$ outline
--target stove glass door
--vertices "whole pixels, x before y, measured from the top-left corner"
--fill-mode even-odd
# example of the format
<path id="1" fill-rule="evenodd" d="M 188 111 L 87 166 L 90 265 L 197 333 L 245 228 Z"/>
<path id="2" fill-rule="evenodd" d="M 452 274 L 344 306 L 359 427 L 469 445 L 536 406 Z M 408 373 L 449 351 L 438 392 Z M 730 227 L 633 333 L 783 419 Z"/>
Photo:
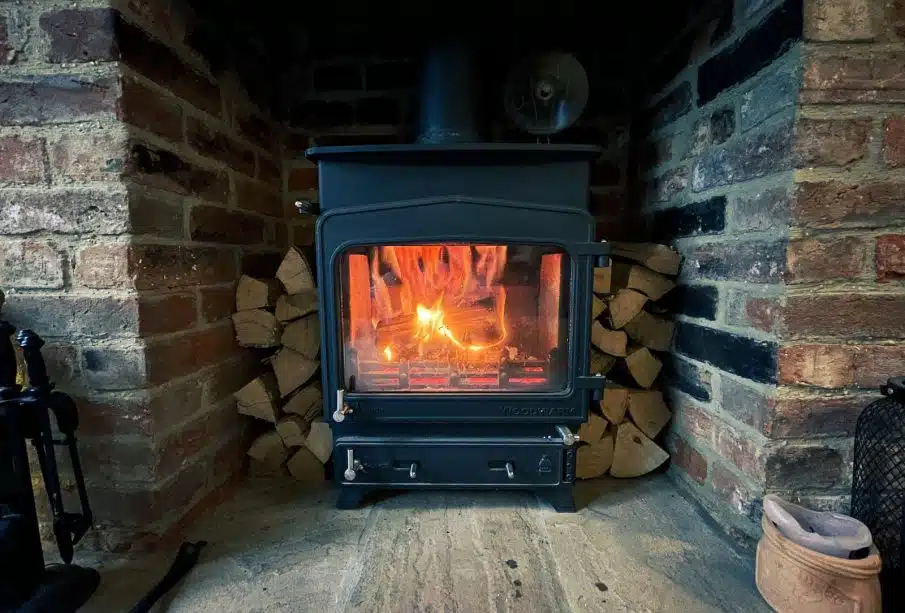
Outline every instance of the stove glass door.
<path id="1" fill-rule="evenodd" d="M 341 256 L 339 270 L 344 380 L 348 392 L 426 393 L 473 392 L 548 392 L 564 390 L 566 384 L 569 326 L 569 257 L 560 249 L 553 246 L 447 243 L 392 245 L 351 248 Z"/>

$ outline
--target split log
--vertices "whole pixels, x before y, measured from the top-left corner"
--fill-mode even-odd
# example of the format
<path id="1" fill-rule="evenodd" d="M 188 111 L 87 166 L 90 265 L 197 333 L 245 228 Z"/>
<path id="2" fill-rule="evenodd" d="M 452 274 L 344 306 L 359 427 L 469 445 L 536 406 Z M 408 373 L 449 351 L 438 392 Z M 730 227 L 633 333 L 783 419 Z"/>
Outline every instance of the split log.
<path id="1" fill-rule="evenodd" d="M 232 319 L 238 344 L 244 347 L 253 347 L 266 348 L 275 347 L 280 344 L 280 327 L 275 316 L 270 312 L 259 309 L 236 312 L 232 315 Z"/>
<path id="2" fill-rule="evenodd" d="M 489 308 L 484 306 L 467 306 L 460 308 L 452 308 L 443 311 L 443 323 L 452 330 L 458 331 L 467 330 L 487 330 L 497 327 L 500 321 L 499 315 Z M 377 342 L 378 347 L 393 346 L 405 346 L 418 342 L 414 339 L 418 331 L 417 315 L 411 313 L 407 313 L 379 321 L 376 326 Z M 496 333 L 491 332 L 489 336 L 494 337 Z"/>
<path id="3" fill-rule="evenodd" d="M 595 295 L 591 296 L 593 301 L 592 306 L 592 320 L 597 320 L 600 315 L 606 310 L 606 303 Z"/>
<path id="4" fill-rule="evenodd" d="M 318 299 L 318 294 L 316 290 L 308 290 L 297 294 L 289 295 L 284 294 L 279 297 L 276 303 L 275 313 L 278 321 L 282 322 L 291 321 L 300 318 L 317 311 L 319 306 Z"/>
<path id="5" fill-rule="evenodd" d="M 607 354 L 619 357 L 623 357 L 627 355 L 627 334 L 620 330 L 610 330 L 606 328 L 598 322 L 594 322 L 592 326 L 591 337 L 592 344 L 601 351 Z"/>
<path id="6" fill-rule="evenodd" d="M 261 419 L 275 424 L 281 414 L 278 404 L 279 398 L 279 392 L 276 378 L 273 373 L 268 372 L 250 382 L 232 395 L 236 400 L 239 413 Z"/>
<path id="7" fill-rule="evenodd" d="M 248 451 L 248 455 L 256 461 L 272 469 L 277 469 L 285 463 L 289 456 L 289 450 L 284 444 L 278 433 L 274 430 L 265 433 L 259 436 L 252 444 Z"/>
<path id="8" fill-rule="evenodd" d="M 274 307 L 281 293 L 280 283 L 274 279 L 259 279 L 246 275 L 242 275 L 239 280 L 236 292 L 236 311 L 242 311 L 263 308 Z"/>
<path id="9" fill-rule="evenodd" d="M 647 298 L 644 294 L 630 289 L 620 289 L 609 299 L 609 321 L 612 329 L 617 330 L 622 328 L 638 314 L 643 308 Z"/>
<path id="10" fill-rule="evenodd" d="M 672 415 L 665 402 L 661 390 L 632 390 L 629 395 L 628 406 L 628 413 L 638 428 L 650 439 L 654 439 L 670 420 Z"/>
<path id="11" fill-rule="evenodd" d="M 320 362 L 311 360 L 291 349 L 283 347 L 271 360 L 271 365 L 276 376 L 280 396 L 284 398 L 306 383 L 316 373 Z"/>
<path id="12" fill-rule="evenodd" d="M 611 281 L 612 269 L 610 265 L 606 267 L 595 267 L 594 269 L 593 292 L 600 294 L 607 294 L 611 292 Z"/>
<path id="13" fill-rule="evenodd" d="M 296 247 L 291 247 L 286 254 L 277 270 L 276 277 L 283 285 L 288 295 L 298 294 L 307 290 L 315 290 L 315 284 L 311 268 L 302 252 Z"/>
<path id="14" fill-rule="evenodd" d="M 631 422 L 627 421 L 619 425 L 617 430 L 612 465 L 609 472 L 613 477 L 622 478 L 629 478 L 641 476 L 649 473 L 663 464 L 669 458 L 669 454 L 648 438 Z"/>
<path id="15" fill-rule="evenodd" d="M 612 424 L 617 425 L 623 422 L 628 407 L 629 393 L 629 389 L 608 382 L 604 388 L 603 397 L 599 404 L 604 417 Z"/>
<path id="16" fill-rule="evenodd" d="M 677 275 L 681 261 L 681 255 L 671 247 L 664 245 L 647 243 L 611 242 L 612 255 L 637 262 L 657 272 L 672 276 Z"/>
<path id="17" fill-rule="evenodd" d="M 289 415 L 280 419 L 276 424 L 276 430 L 286 447 L 299 447 L 304 445 L 310 430 L 309 422 L 296 415 Z"/>
<path id="18" fill-rule="evenodd" d="M 332 433 L 329 425 L 323 421 L 319 420 L 311 423 L 310 430 L 306 439 L 305 445 L 322 463 L 326 463 L 329 459 L 332 453 L 333 445 Z"/>
<path id="19" fill-rule="evenodd" d="M 576 466 L 576 476 L 580 479 L 588 479 L 602 476 L 609 470 L 613 462 L 614 456 L 614 436 L 609 432 L 604 435 L 602 439 L 595 444 L 581 446 L 577 451 Z"/>
<path id="20" fill-rule="evenodd" d="M 322 413 L 323 405 L 323 396 L 320 384 L 318 382 L 314 382 L 301 389 L 289 398 L 283 409 L 284 413 L 297 415 L 303 418 L 309 423 Z"/>
<path id="21" fill-rule="evenodd" d="M 623 288 L 637 290 L 648 296 L 650 300 L 658 300 L 675 287 L 675 282 L 643 266 L 614 261 L 612 265 L 612 286 L 616 288 Z"/>
<path id="22" fill-rule="evenodd" d="M 313 360 L 317 357 L 320 347 L 320 331 L 319 318 L 317 314 L 310 314 L 291 323 L 284 328 L 281 338 L 282 345 L 296 351 L 307 358 Z"/>
<path id="23" fill-rule="evenodd" d="M 590 368 L 590 373 L 593 375 L 606 375 L 613 367 L 617 361 L 616 357 L 605 354 L 591 347 Z"/>
<path id="24" fill-rule="evenodd" d="M 642 310 L 638 315 L 625 325 L 624 329 L 631 338 L 641 345 L 657 351 L 666 351 L 670 349 L 675 327 L 672 321 L 656 316 Z"/>
<path id="25" fill-rule="evenodd" d="M 592 444 L 599 442 L 607 428 L 608 424 L 607 420 L 596 413 L 592 411 L 589 415 L 588 421 L 581 425 L 579 431 L 579 440 Z"/>
<path id="26" fill-rule="evenodd" d="M 291 476 L 298 481 L 309 484 L 318 484 L 324 482 L 324 466 L 320 461 L 309 449 L 302 447 L 295 451 L 286 464 L 288 470 Z"/>
<path id="27" fill-rule="evenodd" d="M 650 388 L 653 383 L 656 379 L 662 368 L 662 362 L 658 359 L 645 347 L 633 348 L 625 359 L 625 363 L 627 368 L 634 379 L 640 386 L 646 389 Z"/>

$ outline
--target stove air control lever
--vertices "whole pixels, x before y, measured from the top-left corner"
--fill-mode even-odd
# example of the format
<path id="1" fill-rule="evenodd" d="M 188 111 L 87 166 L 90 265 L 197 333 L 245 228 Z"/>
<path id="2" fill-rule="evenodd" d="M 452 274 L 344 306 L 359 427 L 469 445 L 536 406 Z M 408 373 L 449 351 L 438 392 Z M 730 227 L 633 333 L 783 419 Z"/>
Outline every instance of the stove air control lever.
<path id="1" fill-rule="evenodd" d="M 354 481 L 358 470 L 361 470 L 362 466 L 360 462 L 354 458 L 354 452 L 351 448 L 347 450 L 347 467 L 343 474 L 345 479 L 348 481 Z"/>
<path id="2" fill-rule="evenodd" d="M 409 475 L 410 479 L 415 479 L 417 475 L 417 473 L 418 463 L 414 462 L 410 465 L 409 471 Z"/>
<path id="3" fill-rule="evenodd" d="M 333 418 L 335 422 L 340 423 L 345 420 L 346 415 L 351 414 L 353 410 L 344 400 L 344 389 L 338 389 L 336 397 L 337 401 L 335 406 L 337 407 L 333 414 Z"/>
<path id="4" fill-rule="evenodd" d="M 562 437 L 564 445 L 567 447 L 571 447 L 579 441 L 579 435 L 572 432 L 568 427 L 564 426 L 556 426 L 555 428 L 558 434 Z"/>
<path id="5" fill-rule="evenodd" d="M 505 467 L 506 472 L 507 476 L 510 480 L 514 479 L 515 475 L 513 463 L 511 462 L 506 462 Z"/>

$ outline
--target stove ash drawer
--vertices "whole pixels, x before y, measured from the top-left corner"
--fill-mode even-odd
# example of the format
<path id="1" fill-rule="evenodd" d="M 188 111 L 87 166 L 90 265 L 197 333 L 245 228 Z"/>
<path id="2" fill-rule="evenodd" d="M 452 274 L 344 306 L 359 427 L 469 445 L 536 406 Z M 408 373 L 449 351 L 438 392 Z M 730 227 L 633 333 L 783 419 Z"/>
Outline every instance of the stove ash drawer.
<path id="1" fill-rule="evenodd" d="M 377 484 L 387 486 L 427 485 L 490 486 L 556 485 L 562 481 L 564 448 L 561 443 L 531 443 L 504 445 L 472 443 L 390 444 L 345 443 L 339 440 L 334 452 L 337 479 L 343 483 L 366 485 Z"/>

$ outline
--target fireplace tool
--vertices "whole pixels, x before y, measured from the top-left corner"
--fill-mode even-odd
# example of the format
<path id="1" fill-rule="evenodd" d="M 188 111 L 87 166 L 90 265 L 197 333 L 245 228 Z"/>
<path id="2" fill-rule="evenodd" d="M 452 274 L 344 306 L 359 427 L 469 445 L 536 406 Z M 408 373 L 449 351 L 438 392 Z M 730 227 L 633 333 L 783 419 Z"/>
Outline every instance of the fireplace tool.
<path id="1" fill-rule="evenodd" d="M 76 612 L 92 595 L 101 580 L 97 571 L 72 565 L 73 548 L 93 524 L 74 433 L 78 425 L 77 407 L 69 396 L 55 390 L 48 376 L 41 352 L 44 341 L 32 331 L 22 329 L 16 337 L 23 352 L 29 385 L 23 389 L 16 382 L 17 367 L 11 336 L 15 329 L 8 323 L 0 321 L 0 613 Z M 53 530 L 63 563 L 45 567 L 26 441 L 32 442 L 53 516 Z M 81 508 L 81 512 L 67 512 L 64 506 L 55 450 L 57 446 L 68 448 Z M 51 412 L 61 437 L 56 439 L 51 427 Z"/>

